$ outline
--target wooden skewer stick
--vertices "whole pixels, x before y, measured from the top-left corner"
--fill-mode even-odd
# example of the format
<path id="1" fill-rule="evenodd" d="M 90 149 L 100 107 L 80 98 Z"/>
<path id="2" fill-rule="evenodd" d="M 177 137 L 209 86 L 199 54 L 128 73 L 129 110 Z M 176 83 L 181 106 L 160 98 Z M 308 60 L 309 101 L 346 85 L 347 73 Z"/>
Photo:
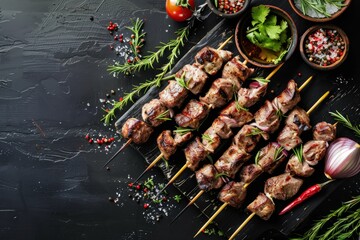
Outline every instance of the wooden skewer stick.
<path id="1" fill-rule="evenodd" d="M 103 167 L 104 169 L 116 156 L 132 142 L 132 141 L 131 137 L 126 143 L 124 143 L 122 147 L 106 162 Z M 219 46 L 217 50 L 220 50 L 224 48 L 233 37 L 233 35 L 232 35 L 227 39 Z M 163 80 L 167 80 L 173 78 L 171 77 L 175 77 L 175 74 L 173 74 L 168 76 L 164 78 L 163 79 Z M 146 170 L 145 171 L 135 182 L 137 182 L 146 171 L 150 169 L 150 168 Z M 159 155 L 158 158 L 161 158 L 158 161 L 163 157 Z M 244 64 L 246 64 L 248 62 L 245 60 Z M 156 163 L 155 161 L 154 166 Z"/>
<path id="2" fill-rule="evenodd" d="M 225 202 L 209 219 L 200 229 L 194 237 L 194 238 L 201 232 L 215 219 L 228 204 L 228 203 Z M 330 91 L 328 91 L 320 97 L 307 112 L 308 116 L 328 95 L 329 95 Z M 250 220 L 253 216 L 251 215 L 247 218 L 249 218 L 249 220 L 247 219 L 243 222 L 247 222 L 244 224 L 244 223 L 238 228 L 242 227 L 243 228 L 246 223 L 250 221 Z M 243 190 L 245 190 L 251 183 L 252 182 L 245 184 L 244 183 Z M 222 209 L 221 211 L 220 210 L 221 209 Z"/>
<path id="3" fill-rule="evenodd" d="M 229 238 L 229 240 L 233 240 L 234 238 L 246 225 L 255 215 L 255 212 L 252 213 L 252 214 L 247 217 L 247 218 L 239 227 Z"/>
<path id="4" fill-rule="evenodd" d="M 175 181 L 177 177 L 181 175 L 181 173 L 185 171 L 187 167 L 187 166 L 185 163 L 184 165 L 171 179 L 165 186 L 164 188 L 160 190 L 156 196 L 156 197 L 164 190 L 173 182 Z M 268 80 L 282 67 L 284 63 L 282 63 L 276 67 L 266 78 Z"/>
<path id="5" fill-rule="evenodd" d="M 130 145 L 132 141 L 131 137 L 130 139 L 128 139 L 126 143 L 124 143 L 120 149 L 104 164 L 103 167 L 104 168 L 114 159 L 115 159 L 116 156 L 125 148 L 129 145 Z"/>
<path id="6" fill-rule="evenodd" d="M 199 191 L 197 195 L 194 197 L 192 199 L 175 217 L 171 222 L 170 224 L 171 224 L 183 214 L 181 213 L 184 213 L 187 209 L 190 206 L 206 191 L 202 190 L 200 191 Z"/>
<path id="7" fill-rule="evenodd" d="M 133 184 L 137 183 L 138 180 L 149 170 L 156 165 L 156 163 L 160 161 L 162 159 L 163 155 L 162 153 L 158 155 L 156 159 L 152 162 L 148 166 L 138 177 L 133 183 Z"/>

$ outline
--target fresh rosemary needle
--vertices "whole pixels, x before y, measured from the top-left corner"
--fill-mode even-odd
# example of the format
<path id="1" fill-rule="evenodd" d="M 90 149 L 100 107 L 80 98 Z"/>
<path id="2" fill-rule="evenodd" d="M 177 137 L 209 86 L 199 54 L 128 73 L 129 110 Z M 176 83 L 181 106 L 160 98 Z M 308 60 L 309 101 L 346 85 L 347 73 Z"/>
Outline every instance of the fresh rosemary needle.
<path id="1" fill-rule="evenodd" d="M 329 112 L 330 115 L 334 117 L 334 119 L 349 129 L 354 131 L 357 136 L 360 137 L 360 125 L 356 125 L 352 124 L 348 116 L 345 116 L 343 115 L 338 111 L 334 112 Z"/>

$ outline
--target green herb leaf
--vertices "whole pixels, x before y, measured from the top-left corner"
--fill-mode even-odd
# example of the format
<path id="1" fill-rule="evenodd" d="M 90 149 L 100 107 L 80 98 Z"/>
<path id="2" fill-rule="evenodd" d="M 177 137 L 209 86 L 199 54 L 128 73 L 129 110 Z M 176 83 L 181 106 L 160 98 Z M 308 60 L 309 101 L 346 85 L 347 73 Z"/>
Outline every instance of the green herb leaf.
<path id="1" fill-rule="evenodd" d="M 185 81 L 185 76 L 186 72 L 184 71 L 181 76 L 180 78 L 175 77 L 175 79 L 180 86 L 186 89 L 188 89 L 188 82 Z"/>
<path id="2" fill-rule="evenodd" d="M 180 202 L 182 198 L 181 195 L 176 195 L 172 198 L 178 203 Z"/>
<path id="3" fill-rule="evenodd" d="M 172 131 L 175 133 L 180 134 L 180 136 L 184 135 L 189 132 L 196 130 L 191 128 L 176 127 L 176 130 Z"/>
<path id="4" fill-rule="evenodd" d="M 297 158 L 300 163 L 304 162 L 303 161 L 303 145 L 301 144 L 298 148 L 294 148 L 293 151 Z"/>
<path id="5" fill-rule="evenodd" d="M 202 134 L 202 139 L 205 140 L 210 143 L 210 144 L 214 142 L 214 140 L 210 135 L 206 134 Z"/>
<path id="6" fill-rule="evenodd" d="M 155 119 L 160 120 L 167 121 L 172 120 L 171 118 L 167 117 L 169 114 L 170 110 L 169 109 L 163 112 L 157 116 L 156 117 Z"/>
<path id="7" fill-rule="evenodd" d="M 153 183 L 153 178 L 149 178 L 144 182 L 144 186 L 150 190 L 153 190 L 155 186 L 154 181 Z"/>
<path id="8" fill-rule="evenodd" d="M 360 124 L 358 125 L 356 125 L 352 124 L 348 116 L 345 116 L 343 115 L 338 111 L 334 112 L 329 112 L 331 116 L 333 116 L 335 120 L 343 125 L 347 128 L 353 131 L 359 138 L 360 136 Z"/>
<path id="9" fill-rule="evenodd" d="M 270 12 L 270 8 L 264 5 L 260 5 L 258 6 L 252 7 L 251 13 L 253 18 L 252 25 L 255 26 L 256 24 L 263 23 L 265 22 L 266 18 Z"/>
<path id="10" fill-rule="evenodd" d="M 215 175 L 215 179 L 217 179 L 223 176 L 227 176 L 227 177 L 229 176 L 225 173 L 218 173 L 216 174 Z"/>
<path id="11" fill-rule="evenodd" d="M 262 151 L 258 151 L 255 157 L 255 164 L 258 165 L 259 158 L 260 156 L 260 152 Z"/>
<path id="12" fill-rule="evenodd" d="M 283 153 L 284 148 L 281 146 L 275 149 L 274 158 L 274 162 L 278 161 L 284 156 Z"/>

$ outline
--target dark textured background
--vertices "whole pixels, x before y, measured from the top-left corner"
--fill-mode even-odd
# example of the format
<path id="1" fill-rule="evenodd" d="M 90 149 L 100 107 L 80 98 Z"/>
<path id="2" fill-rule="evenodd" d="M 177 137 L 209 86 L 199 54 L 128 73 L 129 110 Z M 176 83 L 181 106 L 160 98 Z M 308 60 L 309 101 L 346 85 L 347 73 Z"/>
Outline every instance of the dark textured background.
<path id="1" fill-rule="evenodd" d="M 129 19 L 137 17 L 145 19 L 146 43 L 144 51 L 151 50 L 160 42 L 165 42 L 174 37 L 174 31 L 183 25 L 168 18 L 165 11 L 165 1 L 155 0 L 120 1 L 110 0 L 1 0 L 0 7 L 0 239 L 186 239 L 190 239 L 206 220 L 197 207 L 192 207 L 176 222 L 170 226 L 169 222 L 187 203 L 185 198 L 169 210 L 169 216 L 165 216 L 158 222 L 148 221 L 144 216 L 142 206 L 128 198 L 127 183 L 145 168 L 144 160 L 138 152 L 129 147 L 111 165 L 111 171 L 100 168 L 122 143 L 118 142 L 107 151 L 102 147 L 88 144 L 83 137 L 89 132 L 95 136 L 99 134 L 118 137 L 113 126 L 104 126 L 100 121 L 102 113 L 100 100 L 112 89 L 116 90 L 116 98 L 131 89 L 131 85 L 152 77 L 154 72 L 139 73 L 134 77 L 112 77 L 105 69 L 116 60 L 122 60 L 109 48 L 113 41 L 106 28 L 109 21 L 119 23 L 121 33 L 130 23 Z M 292 77 L 302 81 L 308 74 L 315 74 L 316 80 L 303 95 L 302 105 L 306 110 L 318 97 L 323 86 L 331 86 L 332 96 L 325 106 L 318 109 L 314 119 L 331 121 L 328 111 L 339 110 L 358 123 L 359 115 L 359 77 L 358 58 L 359 49 L 356 23 L 359 1 L 353 1 L 349 9 L 341 17 L 331 22 L 343 28 L 350 38 L 350 53 L 344 65 L 330 72 L 319 72 L 311 69 L 301 60 L 297 50 L 279 76 L 285 81 Z M 331 194 L 297 228 L 296 232 L 301 233 L 315 220 L 359 193 L 359 176 L 337 182 L 337 187 L 325 194 Z M 222 19 L 212 14 L 204 22 L 197 22 L 189 40 L 181 52 L 182 56 Z M 266 3 L 280 6 L 292 15 L 297 24 L 299 35 L 313 24 L 298 17 L 293 13 L 287 1 L 266 1 Z M 160 169 L 153 169 L 147 176 L 154 175 L 156 182 L 166 182 Z M 339 135 L 355 138 L 349 130 L 339 126 Z M 121 195 L 118 204 L 110 203 L 107 197 L 116 197 L 117 192 Z M 262 234 L 265 238 L 281 239 L 276 232 Z M 216 236 L 200 235 L 198 239 L 220 239 Z M 176 189 L 169 186 L 170 197 L 180 193 Z M 232 27 L 236 20 L 227 22 Z M 255 5 L 265 1 L 252 1 Z M 304 76 L 296 78 L 298 72 Z"/>

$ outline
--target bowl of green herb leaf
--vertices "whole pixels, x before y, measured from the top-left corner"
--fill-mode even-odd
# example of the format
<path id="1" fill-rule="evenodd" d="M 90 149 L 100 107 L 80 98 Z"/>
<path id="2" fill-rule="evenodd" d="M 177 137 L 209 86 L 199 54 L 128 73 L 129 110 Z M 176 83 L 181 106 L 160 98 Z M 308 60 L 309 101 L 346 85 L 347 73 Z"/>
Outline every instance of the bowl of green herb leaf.
<path id="1" fill-rule="evenodd" d="M 289 59 L 296 49 L 298 38 L 298 33 L 295 23 L 289 14 L 281 8 L 271 5 L 258 5 L 252 7 L 250 12 L 248 12 L 242 16 L 237 24 L 235 32 L 235 40 L 236 46 L 241 56 L 254 66 L 265 68 L 271 68 L 276 66 Z"/>
<path id="2" fill-rule="evenodd" d="M 314 22 L 326 22 L 334 19 L 341 15 L 348 7 L 350 4 L 351 0 L 289 0 L 289 4 L 295 13 L 304 19 Z"/>

